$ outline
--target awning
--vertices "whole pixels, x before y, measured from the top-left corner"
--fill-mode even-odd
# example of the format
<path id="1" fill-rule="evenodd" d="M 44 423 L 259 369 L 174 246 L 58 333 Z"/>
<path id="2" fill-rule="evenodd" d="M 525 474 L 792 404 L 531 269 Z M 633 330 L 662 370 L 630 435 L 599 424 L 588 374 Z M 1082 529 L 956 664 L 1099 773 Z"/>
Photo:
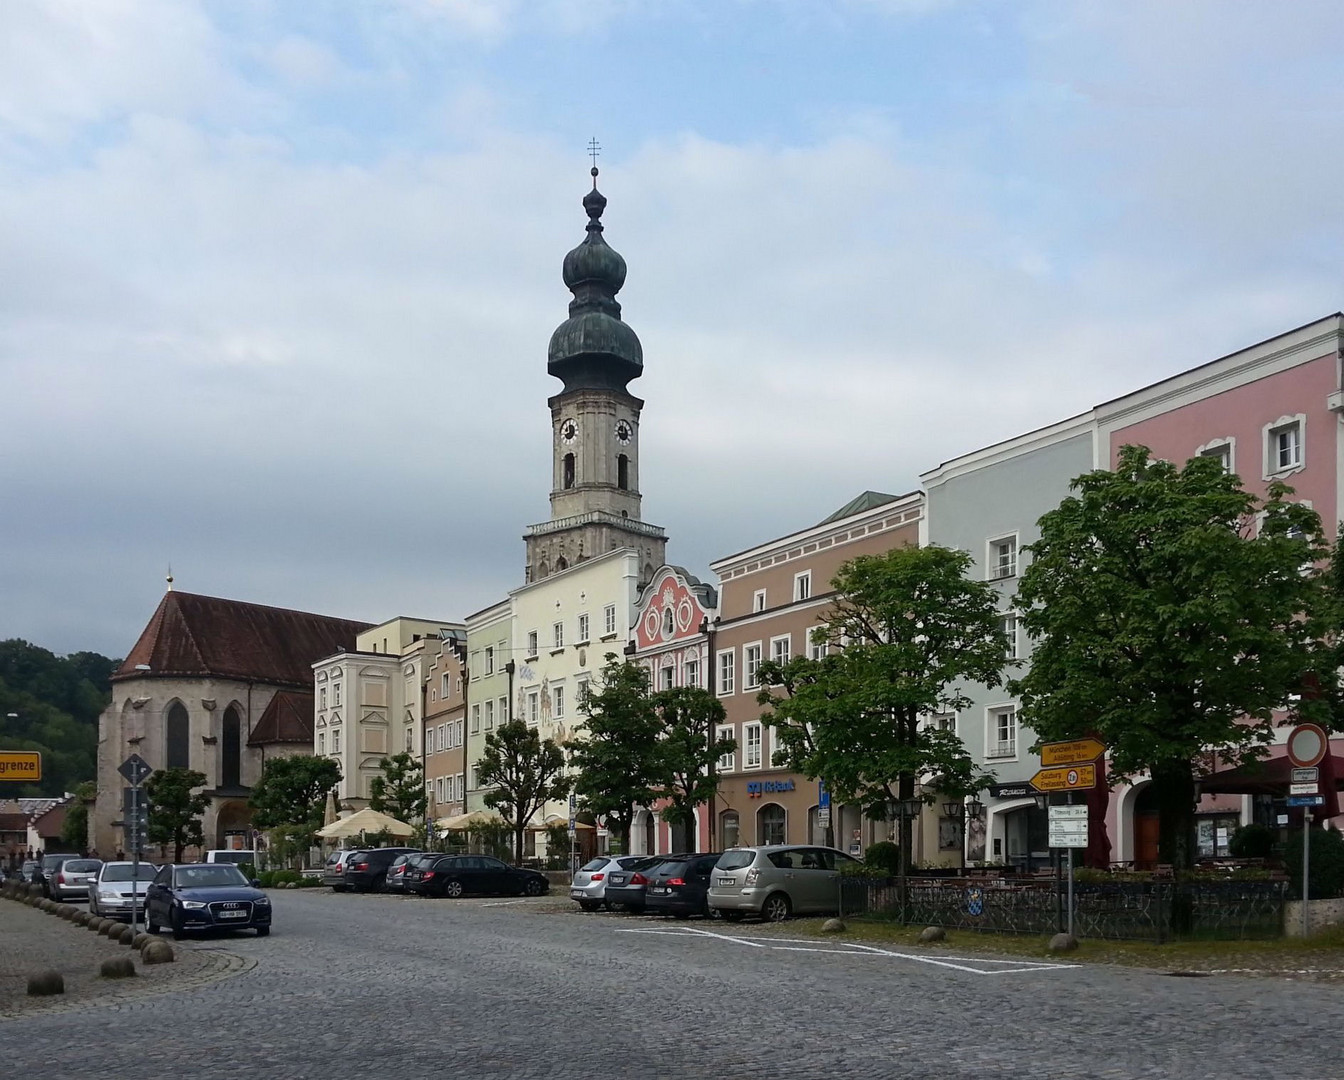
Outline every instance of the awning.
<path id="1" fill-rule="evenodd" d="M 332 839 L 352 837 L 364 833 L 375 833 L 386 832 L 399 837 L 410 837 L 414 831 L 413 827 L 390 816 L 369 808 L 365 808 L 345 818 L 336 821 L 318 830 L 317 836 L 327 839 Z"/>
<path id="2" fill-rule="evenodd" d="M 1251 762 L 1233 769 L 1214 773 L 1199 780 L 1200 792 L 1210 794 L 1253 794 L 1283 796 L 1288 795 L 1293 763 L 1285 756 L 1276 756 Z M 1334 788 L 1344 791 L 1344 757 L 1332 753 L 1327 760 L 1320 762 L 1320 775 L 1323 781 L 1328 777 L 1335 778 Z"/>
<path id="3" fill-rule="evenodd" d="M 568 826 L 569 818 L 559 815 L 552 814 L 546 817 L 544 823 L 546 827 L 557 825 L 561 825 Z M 595 830 L 595 825 L 576 819 L 574 826 L 576 830 Z"/>
<path id="4" fill-rule="evenodd" d="M 474 827 L 490 825 L 504 825 L 504 819 L 497 813 L 491 810 L 479 810 L 436 820 L 435 827 L 441 831 L 455 831 L 468 830 Z"/>

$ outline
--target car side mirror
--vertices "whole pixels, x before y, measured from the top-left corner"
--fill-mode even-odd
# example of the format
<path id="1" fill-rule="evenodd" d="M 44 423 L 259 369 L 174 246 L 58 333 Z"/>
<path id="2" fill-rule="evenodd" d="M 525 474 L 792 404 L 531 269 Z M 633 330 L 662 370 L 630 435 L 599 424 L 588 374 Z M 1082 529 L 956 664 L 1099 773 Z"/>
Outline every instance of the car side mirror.
<path id="1" fill-rule="evenodd" d="M 259 879 L 255 878 L 251 878 L 249 882 L 250 886 L 254 888 L 260 888 L 260 884 Z"/>

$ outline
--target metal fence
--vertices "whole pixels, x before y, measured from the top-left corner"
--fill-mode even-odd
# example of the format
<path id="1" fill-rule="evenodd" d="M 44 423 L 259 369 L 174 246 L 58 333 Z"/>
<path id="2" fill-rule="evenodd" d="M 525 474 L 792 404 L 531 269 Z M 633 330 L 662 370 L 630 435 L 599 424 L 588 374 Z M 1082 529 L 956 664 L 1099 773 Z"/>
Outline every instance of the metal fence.
<path id="1" fill-rule="evenodd" d="M 1075 885 L 1075 932 L 1079 937 L 1163 942 L 1176 939 L 1240 940 L 1282 937 L 1286 882 L 1262 881 L 1188 882 L 1118 882 Z M 901 886 L 895 879 L 880 881 L 858 878 L 842 878 L 844 913 L 880 915 L 910 925 L 938 925 L 944 928 L 1043 935 L 1058 932 L 1066 925 L 1065 899 L 1054 880 L 941 879 L 914 877 Z"/>

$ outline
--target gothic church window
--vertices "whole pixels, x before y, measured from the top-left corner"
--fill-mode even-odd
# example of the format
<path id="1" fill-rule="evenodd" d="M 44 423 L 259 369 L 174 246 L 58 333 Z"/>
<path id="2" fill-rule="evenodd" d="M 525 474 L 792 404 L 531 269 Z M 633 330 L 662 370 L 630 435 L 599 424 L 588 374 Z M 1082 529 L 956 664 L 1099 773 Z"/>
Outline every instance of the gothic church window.
<path id="1" fill-rule="evenodd" d="M 622 490 L 628 490 L 629 486 L 629 460 L 627 455 L 622 454 L 617 457 L 618 473 L 618 487 Z"/>
<path id="2" fill-rule="evenodd" d="M 231 706 L 225 712 L 222 725 L 221 786 L 227 788 L 241 786 L 241 724 L 239 714 L 235 707 Z"/>
<path id="3" fill-rule="evenodd" d="M 179 768 L 186 769 L 190 767 L 189 750 L 189 732 L 190 728 L 188 714 L 184 706 L 179 702 L 173 704 L 167 714 L 165 725 L 165 769 Z"/>

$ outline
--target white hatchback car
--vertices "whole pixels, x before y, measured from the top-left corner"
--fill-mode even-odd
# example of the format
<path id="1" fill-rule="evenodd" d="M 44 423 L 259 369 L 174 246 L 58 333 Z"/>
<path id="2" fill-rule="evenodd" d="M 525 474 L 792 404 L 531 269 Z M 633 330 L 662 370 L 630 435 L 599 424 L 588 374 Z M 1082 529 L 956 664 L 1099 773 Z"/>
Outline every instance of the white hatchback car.
<path id="1" fill-rule="evenodd" d="M 594 911 L 608 905 L 605 898 L 607 877 L 612 870 L 628 869 L 646 858 L 645 856 L 628 856 L 600 856 L 589 861 L 575 873 L 570 890 L 570 898 L 578 902 L 583 911 Z"/>

